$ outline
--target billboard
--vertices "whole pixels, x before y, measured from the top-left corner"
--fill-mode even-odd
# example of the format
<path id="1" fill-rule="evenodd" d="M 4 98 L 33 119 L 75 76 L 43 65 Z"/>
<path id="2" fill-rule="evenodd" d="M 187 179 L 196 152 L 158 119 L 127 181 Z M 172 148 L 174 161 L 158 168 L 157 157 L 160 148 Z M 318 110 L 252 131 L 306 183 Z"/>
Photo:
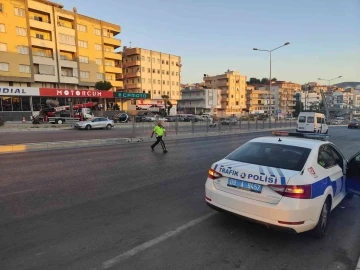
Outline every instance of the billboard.
<path id="1" fill-rule="evenodd" d="M 39 88 L 40 94 L 40 96 L 61 97 L 77 97 L 98 98 L 113 98 L 113 92 L 101 90 L 78 89 L 67 89 L 47 88 Z"/>

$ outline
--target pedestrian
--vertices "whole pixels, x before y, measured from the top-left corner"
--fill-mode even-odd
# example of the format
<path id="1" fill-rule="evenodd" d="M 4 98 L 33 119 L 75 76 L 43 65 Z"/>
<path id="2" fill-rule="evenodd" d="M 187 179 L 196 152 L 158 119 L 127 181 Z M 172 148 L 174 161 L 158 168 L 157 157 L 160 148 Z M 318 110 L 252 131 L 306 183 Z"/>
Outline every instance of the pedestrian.
<path id="1" fill-rule="evenodd" d="M 159 120 L 156 126 L 155 126 L 153 131 L 151 135 L 151 138 L 153 138 L 154 133 L 155 135 L 157 140 L 156 141 L 151 147 L 152 150 L 154 150 L 155 146 L 160 143 L 162 147 L 163 151 L 163 153 L 167 153 L 168 152 L 166 148 L 165 144 L 162 138 L 164 137 L 162 136 L 166 136 L 166 129 L 162 126 L 162 122 L 160 121 Z"/>

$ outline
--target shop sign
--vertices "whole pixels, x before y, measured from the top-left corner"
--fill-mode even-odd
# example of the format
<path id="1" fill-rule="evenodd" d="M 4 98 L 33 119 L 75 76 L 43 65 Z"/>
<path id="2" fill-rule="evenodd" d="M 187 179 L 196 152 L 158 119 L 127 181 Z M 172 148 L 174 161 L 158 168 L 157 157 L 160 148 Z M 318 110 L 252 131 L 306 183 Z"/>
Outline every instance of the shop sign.
<path id="1" fill-rule="evenodd" d="M 67 89 L 47 88 L 40 88 L 40 96 L 59 97 L 78 97 L 99 98 L 113 98 L 113 92 L 107 91 L 94 90 L 84 89 Z"/>
<path id="2" fill-rule="evenodd" d="M 114 97 L 117 98 L 135 99 L 149 99 L 151 98 L 150 94 L 146 93 L 139 93 L 121 92 L 114 92 Z"/>
<path id="3" fill-rule="evenodd" d="M 0 86 L 0 96 L 39 96 L 39 88 L 33 87 L 20 87 L 4 86 Z"/>

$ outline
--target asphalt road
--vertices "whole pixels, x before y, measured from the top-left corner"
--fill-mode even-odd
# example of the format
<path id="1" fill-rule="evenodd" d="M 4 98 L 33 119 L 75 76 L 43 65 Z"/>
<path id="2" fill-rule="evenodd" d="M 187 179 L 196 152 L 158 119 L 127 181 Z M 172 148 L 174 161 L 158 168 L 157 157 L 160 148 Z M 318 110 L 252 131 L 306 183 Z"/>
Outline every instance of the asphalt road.
<path id="1" fill-rule="evenodd" d="M 360 199 L 345 200 L 331 215 L 331 224 L 328 235 L 322 240 L 313 239 L 309 234 L 292 235 L 273 231 L 244 221 L 236 217 L 215 212 L 207 207 L 204 200 L 204 184 L 209 166 L 249 139 L 264 135 L 257 133 L 167 142 L 169 153 L 165 155 L 158 149 L 152 153 L 148 144 L 135 144 L 112 147 L 102 147 L 0 155 L 0 268 L 5 270 L 40 269 L 227 269 L 286 269 L 290 270 L 305 269 L 354 269 L 360 252 Z M 359 131 L 338 127 L 331 129 L 332 138 L 348 157 L 360 150 Z"/>
<path id="2" fill-rule="evenodd" d="M 126 126 L 119 128 L 115 128 L 111 130 L 93 130 L 89 131 L 81 130 L 64 130 L 50 131 L 6 132 L 0 132 L 0 145 L 8 144 L 29 143 L 63 141 L 76 140 L 97 139 L 114 138 L 129 137 L 133 136 L 133 129 L 131 125 L 125 124 Z M 229 130 L 246 130 L 250 129 L 252 130 L 268 128 L 269 123 L 258 122 L 257 126 L 255 122 L 249 124 L 245 122 L 235 126 L 221 125 L 214 128 L 207 127 L 205 122 L 195 123 L 193 127 L 191 125 L 179 125 L 177 133 L 179 134 L 190 133 L 200 133 L 209 131 L 209 132 Z M 135 136 L 139 137 L 150 136 L 155 123 L 147 123 L 145 124 L 137 124 L 135 127 Z M 165 123 L 168 134 L 176 134 L 175 123 Z M 284 123 L 272 123 L 272 127 L 289 127 L 291 123 L 287 122 L 286 124 Z"/>

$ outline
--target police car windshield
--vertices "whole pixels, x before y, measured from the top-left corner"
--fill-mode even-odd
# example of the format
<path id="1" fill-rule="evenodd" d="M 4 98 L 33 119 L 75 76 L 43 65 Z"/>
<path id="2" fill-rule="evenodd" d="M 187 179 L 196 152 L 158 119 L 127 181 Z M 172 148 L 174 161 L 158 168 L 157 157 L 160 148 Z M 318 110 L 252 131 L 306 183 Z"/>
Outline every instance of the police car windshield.
<path id="1" fill-rule="evenodd" d="M 245 144 L 236 150 L 226 157 L 226 159 L 246 163 L 259 165 L 290 170 L 298 171 L 302 170 L 309 155 L 311 151 L 311 149 L 301 147 L 268 143 L 250 142 Z"/>

